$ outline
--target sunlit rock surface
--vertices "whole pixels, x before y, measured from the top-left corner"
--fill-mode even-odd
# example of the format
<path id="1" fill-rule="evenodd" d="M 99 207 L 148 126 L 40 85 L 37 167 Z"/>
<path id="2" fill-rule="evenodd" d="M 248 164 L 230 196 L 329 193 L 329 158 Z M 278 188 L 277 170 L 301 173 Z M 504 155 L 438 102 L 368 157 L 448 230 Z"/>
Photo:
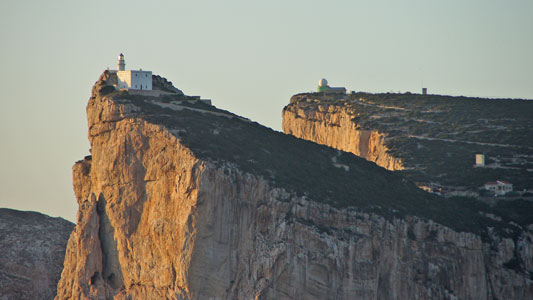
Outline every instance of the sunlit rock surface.
<path id="1" fill-rule="evenodd" d="M 282 126 L 284 132 L 303 139 L 309 140 L 341 150 L 351 152 L 376 164 L 389 170 L 400 170 L 404 169 L 401 159 L 391 155 L 388 148 L 385 144 L 385 135 L 376 130 L 366 130 L 358 128 L 356 123 L 352 121 L 353 115 L 349 113 L 341 107 L 324 105 L 318 105 L 316 110 L 303 108 L 296 105 L 287 106 L 283 111 Z"/>

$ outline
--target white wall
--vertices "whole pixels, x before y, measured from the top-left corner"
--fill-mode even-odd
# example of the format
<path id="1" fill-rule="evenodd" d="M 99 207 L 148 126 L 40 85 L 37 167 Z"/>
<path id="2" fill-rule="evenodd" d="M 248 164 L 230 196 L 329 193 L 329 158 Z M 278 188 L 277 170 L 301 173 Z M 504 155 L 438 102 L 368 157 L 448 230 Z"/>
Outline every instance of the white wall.
<path id="1" fill-rule="evenodd" d="M 128 70 L 126 71 L 117 71 L 118 85 L 118 89 L 123 89 L 152 90 L 152 71 Z"/>
<path id="2" fill-rule="evenodd" d="M 150 71 L 141 71 L 131 70 L 131 89 L 148 90 L 152 90 L 152 72 Z"/>
<path id="3" fill-rule="evenodd" d="M 118 71 L 117 74 L 117 84 L 119 89 L 128 89 L 131 85 L 131 73 L 128 69 L 128 71 Z"/>

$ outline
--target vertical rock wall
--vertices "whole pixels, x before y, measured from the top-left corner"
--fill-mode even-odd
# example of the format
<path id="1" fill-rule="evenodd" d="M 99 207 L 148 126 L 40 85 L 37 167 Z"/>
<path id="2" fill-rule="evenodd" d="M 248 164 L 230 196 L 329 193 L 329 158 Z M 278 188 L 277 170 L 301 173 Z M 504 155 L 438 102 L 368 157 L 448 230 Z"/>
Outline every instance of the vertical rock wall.
<path id="1" fill-rule="evenodd" d="M 353 153 L 389 170 L 402 170 L 404 167 L 401 160 L 390 155 L 385 144 L 385 136 L 377 131 L 358 129 L 352 120 L 353 116 L 349 114 L 344 110 L 331 105 L 318 105 L 318 110 L 305 109 L 301 108 L 296 104 L 292 104 L 283 109 L 282 122 L 282 128 L 285 133 L 344 151 Z"/>

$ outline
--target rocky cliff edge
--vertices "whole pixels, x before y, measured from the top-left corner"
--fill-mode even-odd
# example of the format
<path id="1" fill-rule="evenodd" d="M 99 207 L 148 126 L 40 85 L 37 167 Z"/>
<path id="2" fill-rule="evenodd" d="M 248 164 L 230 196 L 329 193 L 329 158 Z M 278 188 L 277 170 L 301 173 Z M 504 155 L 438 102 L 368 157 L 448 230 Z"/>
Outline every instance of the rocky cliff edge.
<path id="1" fill-rule="evenodd" d="M 470 206 L 427 195 L 401 177 L 356 156 L 276 132 L 244 118 L 202 103 L 185 99 L 183 95 L 152 97 L 112 91 L 106 84 L 108 73 L 104 73 L 94 87 L 87 109 L 91 155 L 73 166 L 74 189 L 79 206 L 77 225 L 69 241 L 57 299 L 496 299 L 527 299 L 533 297 L 533 286 L 530 276 L 533 266 L 532 227 L 527 227 L 527 221 L 494 215 L 489 207 Z"/>

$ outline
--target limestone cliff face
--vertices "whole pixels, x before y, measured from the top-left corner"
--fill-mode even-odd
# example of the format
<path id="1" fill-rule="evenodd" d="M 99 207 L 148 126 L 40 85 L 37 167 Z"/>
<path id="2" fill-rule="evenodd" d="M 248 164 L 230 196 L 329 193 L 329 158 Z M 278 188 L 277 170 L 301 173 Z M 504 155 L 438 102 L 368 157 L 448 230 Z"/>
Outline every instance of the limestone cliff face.
<path id="1" fill-rule="evenodd" d="M 304 139 L 329 146 L 337 149 L 353 153 L 389 170 L 402 170 L 404 167 L 401 159 L 394 157 L 388 153 L 389 150 L 385 144 L 385 135 L 375 130 L 364 130 L 357 128 L 357 124 L 351 120 L 355 117 L 341 107 L 325 105 L 317 105 L 315 109 L 305 109 L 297 105 L 289 105 L 283 110 L 282 121 L 282 128 L 285 133 Z"/>
<path id="2" fill-rule="evenodd" d="M 153 98 L 127 100 L 118 95 L 101 95 L 104 82 L 97 83 L 87 108 L 92 156 L 76 163 L 73 168 L 74 189 L 79 206 L 77 225 L 69 240 L 62 278 L 58 286 L 58 299 L 530 299 L 533 295 L 533 284 L 525 272 L 532 272 L 532 228 L 521 230 L 518 239 L 504 238 L 494 234 L 485 242 L 477 234 L 455 231 L 446 226 L 414 216 L 384 218 L 374 213 L 367 213 L 352 205 L 340 205 L 317 198 L 315 194 L 302 195 L 280 186 L 279 178 L 297 171 L 278 169 L 275 157 L 296 146 L 325 157 L 319 170 L 330 177 L 343 176 L 353 177 L 359 167 L 368 175 L 383 174 L 376 181 L 384 180 L 405 193 L 413 190 L 413 201 L 421 196 L 415 187 L 407 187 L 392 174 L 352 156 L 341 162 L 341 156 L 332 164 L 331 156 L 337 157 L 336 151 L 276 133 L 223 111 Z M 227 152 L 236 137 L 256 129 L 270 134 L 249 160 L 244 152 Z M 260 165 L 265 156 L 270 165 L 266 175 L 258 175 L 253 166 Z M 317 175 L 314 170 L 306 169 L 309 178 L 295 178 L 292 186 L 297 187 L 297 180 L 310 180 Z M 503 266 L 514 259 L 518 261 L 520 271 Z M 250 145 L 263 137 L 251 133 Z M 389 186 L 382 186 L 392 199 L 395 195 Z M 239 143 L 238 148 L 247 149 L 247 143 Z M 286 160 L 279 165 L 291 165 L 292 161 Z M 199 136 L 194 132 L 203 130 L 207 133 Z M 331 195 L 333 186 L 325 185 Z M 355 181 L 350 189 L 359 189 Z M 274 147 L 281 140 L 280 150 Z"/>
<path id="3" fill-rule="evenodd" d="M 19 211 L 10 209 L 0 208 L 0 300 L 27 300 L 42 299 L 46 300 L 53 299 L 56 294 L 57 283 L 59 281 L 65 255 L 65 249 L 69 235 L 74 227 L 72 223 L 60 218 L 53 218 L 36 212 L 26 211 Z"/>

